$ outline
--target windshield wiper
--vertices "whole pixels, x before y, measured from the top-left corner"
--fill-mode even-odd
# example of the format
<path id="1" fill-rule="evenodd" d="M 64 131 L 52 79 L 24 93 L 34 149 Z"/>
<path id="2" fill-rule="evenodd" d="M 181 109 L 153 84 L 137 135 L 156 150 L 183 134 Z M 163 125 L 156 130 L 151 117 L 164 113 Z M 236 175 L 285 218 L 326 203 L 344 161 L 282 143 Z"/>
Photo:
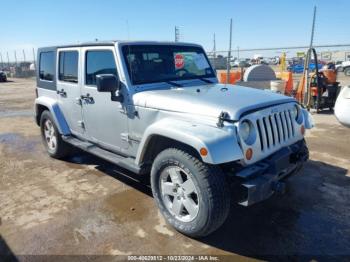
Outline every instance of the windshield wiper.
<path id="1" fill-rule="evenodd" d="M 201 80 L 206 83 L 213 83 L 213 81 L 206 79 L 202 77 L 197 78 L 200 80 Z"/>
<path id="2" fill-rule="evenodd" d="M 172 81 L 166 81 L 164 82 L 174 86 L 179 87 L 184 87 L 180 84 Z"/>

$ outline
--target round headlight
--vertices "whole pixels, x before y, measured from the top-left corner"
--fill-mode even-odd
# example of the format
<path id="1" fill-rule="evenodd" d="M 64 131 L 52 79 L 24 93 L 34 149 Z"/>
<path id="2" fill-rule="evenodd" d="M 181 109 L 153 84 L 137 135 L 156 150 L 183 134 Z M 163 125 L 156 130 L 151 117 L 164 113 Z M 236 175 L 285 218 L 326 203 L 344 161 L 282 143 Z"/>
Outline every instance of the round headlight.
<path id="1" fill-rule="evenodd" d="M 294 119 L 297 121 L 298 117 L 299 111 L 298 105 L 294 105 L 296 106 L 293 106 L 292 112 L 291 112 Z"/>
<path id="2" fill-rule="evenodd" d="M 240 128 L 240 134 L 241 138 L 245 141 L 249 138 L 250 128 L 249 122 L 245 121 L 241 123 Z"/>
<path id="3" fill-rule="evenodd" d="M 299 105 L 295 105 L 293 108 L 291 114 L 292 112 L 292 115 L 296 122 L 300 124 L 302 120 L 301 110 Z"/>
<path id="4" fill-rule="evenodd" d="M 251 122 L 247 120 L 243 120 L 245 121 L 242 121 L 239 127 L 239 134 L 241 138 L 246 144 L 250 145 L 254 143 L 255 137 L 255 133 L 254 128 Z"/>

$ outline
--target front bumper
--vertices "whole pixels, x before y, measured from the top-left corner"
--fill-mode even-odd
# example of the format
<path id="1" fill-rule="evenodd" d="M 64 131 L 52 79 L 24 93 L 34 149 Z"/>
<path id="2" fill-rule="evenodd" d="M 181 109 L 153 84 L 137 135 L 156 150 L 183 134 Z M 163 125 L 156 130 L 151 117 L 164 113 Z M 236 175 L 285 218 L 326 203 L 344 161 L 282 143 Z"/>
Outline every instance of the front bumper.
<path id="1" fill-rule="evenodd" d="M 294 144 L 283 148 L 271 155 L 267 158 L 244 168 L 235 173 L 234 176 L 239 178 L 238 203 L 244 206 L 249 206 L 255 203 L 265 200 L 275 193 L 282 193 L 285 189 L 285 184 L 281 180 L 299 171 L 301 168 L 304 162 L 306 162 L 309 156 L 308 149 L 304 139 Z"/>

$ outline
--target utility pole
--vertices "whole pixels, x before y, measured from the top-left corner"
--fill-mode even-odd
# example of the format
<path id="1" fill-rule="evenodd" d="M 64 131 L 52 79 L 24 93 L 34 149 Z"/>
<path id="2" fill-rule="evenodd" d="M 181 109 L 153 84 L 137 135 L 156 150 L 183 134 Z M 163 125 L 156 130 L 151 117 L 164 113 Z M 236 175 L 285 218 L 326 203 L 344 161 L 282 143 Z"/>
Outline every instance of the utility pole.
<path id="1" fill-rule="evenodd" d="M 180 32 L 178 27 L 176 25 L 175 28 L 175 42 L 179 42 L 180 36 Z"/>
<path id="2" fill-rule="evenodd" d="M 213 41 L 213 64 L 215 70 L 216 68 L 216 39 L 215 34 L 214 32 Z"/>
<path id="3" fill-rule="evenodd" d="M 36 62 L 35 53 L 35 49 L 34 48 L 32 49 L 33 53 L 33 61 L 35 69 L 36 69 Z"/>
<path id="4" fill-rule="evenodd" d="M 10 67 L 10 64 L 9 55 L 7 51 L 7 55 L 8 67 Z"/>
<path id="5" fill-rule="evenodd" d="M 309 66 L 311 55 L 312 54 L 311 50 L 313 47 L 313 42 L 315 26 L 316 14 L 316 6 L 314 6 L 313 15 L 313 19 L 311 32 L 311 36 L 309 48 L 306 59 L 305 64 L 306 64 L 305 69 L 305 85 L 304 87 L 305 93 L 303 101 L 305 106 L 306 105 L 309 110 L 311 96 L 309 95 L 311 94 L 309 88 L 310 81 L 309 76 Z"/>
<path id="6" fill-rule="evenodd" d="M 24 49 L 22 50 L 23 52 L 23 62 L 26 62 L 26 58 Z"/>
<path id="7" fill-rule="evenodd" d="M 1 61 L 0 59 L 1 63 L 1 70 L 3 67 L 3 59 L 1 51 L 0 53 L 0 57 Z"/>
<path id="8" fill-rule="evenodd" d="M 15 66 L 17 66 L 17 58 L 16 51 L 14 51 L 15 62 Z"/>
<path id="9" fill-rule="evenodd" d="M 229 82 L 230 74 L 230 67 L 231 53 L 232 37 L 232 17 L 230 20 L 230 30 L 229 47 L 227 61 L 227 67 L 226 84 L 230 83 Z"/>

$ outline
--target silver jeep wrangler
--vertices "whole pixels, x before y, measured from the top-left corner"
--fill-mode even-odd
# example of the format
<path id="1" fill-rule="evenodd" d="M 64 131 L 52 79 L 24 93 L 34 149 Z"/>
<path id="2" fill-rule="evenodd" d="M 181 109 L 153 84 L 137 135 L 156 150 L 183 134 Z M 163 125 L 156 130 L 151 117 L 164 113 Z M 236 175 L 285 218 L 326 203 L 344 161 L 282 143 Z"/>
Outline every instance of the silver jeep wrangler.
<path id="1" fill-rule="evenodd" d="M 284 178 L 298 171 L 308 158 L 308 151 L 304 139 L 305 130 L 313 127 L 309 113 L 292 98 L 270 92 L 244 87 L 220 84 L 202 46 L 184 43 L 112 41 L 42 48 L 38 49 L 37 96 L 35 101 L 36 121 L 40 127 L 43 140 L 49 155 L 55 158 L 63 158 L 72 152 L 72 147 L 79 148 L 138 174 L 150 177 L 154 199 L 166 221 L 181 232 L 193 237 L 201 237 L 209 234 L 220 227 L 228 216 L 231 200 L 247 206 L 266 199 L 276 192 L 284 192 Z"/>

